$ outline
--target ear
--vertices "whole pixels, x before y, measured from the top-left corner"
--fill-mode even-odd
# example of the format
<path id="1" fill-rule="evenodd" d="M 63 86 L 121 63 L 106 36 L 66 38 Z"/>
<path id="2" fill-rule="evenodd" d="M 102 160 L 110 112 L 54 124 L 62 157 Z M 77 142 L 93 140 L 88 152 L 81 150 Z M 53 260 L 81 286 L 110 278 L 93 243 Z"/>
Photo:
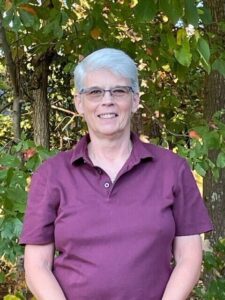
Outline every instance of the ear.
<path id="1" fill-rule="evenodd" d="M 132 101 L 133 99 L 132 106 L 132 112 L 134 113 L 138 110 L 140 101 L 140 98 L 139 93 L 135 93 L 134 92 L 133 97 Z"/>
<path id="2" fill-rule="evenodd" d="M 75 94 L 74 97 L 74 101 L 75 107 L 77 111 L 80 115 L 83 115 L 84 111 L 83 110 L 83 102 L 81 98 L 81 95 L 79 94 Z"/>

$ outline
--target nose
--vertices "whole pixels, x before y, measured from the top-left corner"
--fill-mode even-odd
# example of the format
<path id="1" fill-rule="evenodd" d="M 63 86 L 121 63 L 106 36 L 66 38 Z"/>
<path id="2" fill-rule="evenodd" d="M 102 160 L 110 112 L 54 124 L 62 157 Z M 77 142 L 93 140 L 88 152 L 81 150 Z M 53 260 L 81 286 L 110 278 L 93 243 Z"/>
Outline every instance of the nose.
<path id="1" fill-rule="evenodd" d="M 109 104 L 112 105 L 113 103 L 113 97 L 111 91 L 112 90 L 105 90 L 105 92 L 102 98 L 102 104 L 109 105 Z"/>

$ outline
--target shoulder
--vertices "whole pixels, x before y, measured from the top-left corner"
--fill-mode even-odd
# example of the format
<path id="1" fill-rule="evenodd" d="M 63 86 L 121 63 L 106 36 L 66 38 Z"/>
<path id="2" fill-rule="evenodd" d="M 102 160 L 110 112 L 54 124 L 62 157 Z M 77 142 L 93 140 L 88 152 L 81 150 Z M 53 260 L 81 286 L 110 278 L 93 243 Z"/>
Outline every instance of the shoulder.
<path id="1" fill-rule="evenodd" d="M 48 173 L 48 174 L 53 172 L 56 175 L 60 173 L 62 169 L 66 168 L 64 167 L 69 168 L 71 165 L 72 167 L 72 157 L 74 149 L 72 149 L 70 150 L 62 151 L 51 157 L 45 160 L 37 169 L 35 173 Z"/>

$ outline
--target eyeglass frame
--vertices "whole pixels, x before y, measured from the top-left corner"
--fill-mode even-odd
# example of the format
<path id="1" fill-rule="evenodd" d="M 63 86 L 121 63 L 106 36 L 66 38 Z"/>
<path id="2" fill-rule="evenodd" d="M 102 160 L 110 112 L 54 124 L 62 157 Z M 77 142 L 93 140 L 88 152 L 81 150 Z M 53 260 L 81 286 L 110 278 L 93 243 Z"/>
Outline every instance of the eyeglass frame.
<path id="1" fill-rule="evenodd" d="M 79 91 L 79 94 L 82 95 L 88 95 L 88 94 L 92 89 L 94 92 L 95 88 L 97 90 L 102 90 L 100 91 L 104 93 L 100 96 L 93 97 L 93 99 L 95 98 L 97 100 L 102 100 L 104 97 L 106 92 L 109 92 L 111 97 L 114 98 L 118 97 L 114 95 L 113 96 L 112 90 L 117 89 L 123 88 L 127 88 L 128 90 L 127 95 L 126 93 L 127 96 L 130 92 L 135 93 L 135 92 L 131 86 L 117 86 L 109 89 L 105 89 L 98 87 L 94 87 L 86 88 L 86 89 L 84 88 Z M 124 97 L 125 95 L 125 94 L 123 95 Z"/>

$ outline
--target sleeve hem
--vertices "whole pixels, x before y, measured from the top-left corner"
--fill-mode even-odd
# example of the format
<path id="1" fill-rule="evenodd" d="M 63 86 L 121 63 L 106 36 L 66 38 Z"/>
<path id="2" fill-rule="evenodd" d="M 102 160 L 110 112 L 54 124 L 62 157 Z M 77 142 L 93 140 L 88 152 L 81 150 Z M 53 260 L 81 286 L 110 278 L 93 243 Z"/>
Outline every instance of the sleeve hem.
<path id="1" fill-rule="evenodd" d="M 213 226 L 208 224 L 206 225 L 202 225 L 197 228 L 191 228 L 191 227 L 186 230 L 181 230 L 177 231 L 175 235 L 178 236 L 192 235 L 196 234 L 200 234 L 209 232 L 213 230 Z"/>
<path id="2" fill-rule="evenodd" d="M 28 245 L 45 245 L 47 244 L 54 243 L 54 240 L 30 240 L 23 239 L 19 240 L 19 245 L 23 246 Z"/>

